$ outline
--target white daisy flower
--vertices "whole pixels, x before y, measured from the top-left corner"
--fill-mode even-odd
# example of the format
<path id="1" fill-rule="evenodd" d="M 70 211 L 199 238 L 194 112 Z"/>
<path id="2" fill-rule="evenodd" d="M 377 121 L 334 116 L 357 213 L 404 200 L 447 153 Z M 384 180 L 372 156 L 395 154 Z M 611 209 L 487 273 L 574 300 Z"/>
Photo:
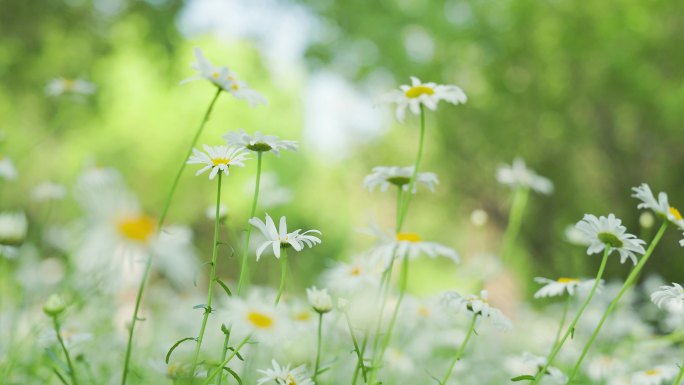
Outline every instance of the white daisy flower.
<path id="1" fill-rule="evenodd" d="M 472 294 L 465 297 L 456 292 L 451 291 L 443 294 L 442 303 L 448 308 L 457 312 L 469 312 L 473 314 L 477 314 L 482 317 L 491 319 L 494 325 L 504 330 L 508 330 L 512 329 L 512 325 L 509 319 L 498 309 L 491 306 L 488 302 L 488 294 L 487 290 L 482 290 L 479 296 Z"/>
<path id="2" fill-rule="evenodd" d="M 296 141 L 286 140 L 280 140 L 277 136 L 269 135 L 264 135 L 257 131 L 255 134 L 251 135 L 247 134 L 242 128 L 237 131 L 233 131 L 229 132 L 223 136 L 229 146 L 243 147 L 251 151 L 258 152 L 272 152 L 278 156 L 280 150 L 298 151 L 298 144 Z"/>
<path id="3" fill-rule="evenodd" d="M 22 245 L 26 238 L 28 227 L 28 222 L 26 216 L 23 212 L 0 212 L 0 246 L 10 246 L 14 247 Z"/>
<path id="4" fill-rule="evenodd" d="M 45 181 L 37 185 L 32 191 L 31 195 L 33 200 L 38 202 L 53 201 L 62 200 L 66 195 L 66 189 L 63 185 L 47 181 Z"/>
<path id="5" fill-rule="evenodd" d="M 282 385 L 314 385 L 314 383 L 309 376 L 306 369 L 306 365 L 302 365 L 290 370 L 290 364 L 281 367 L 276 360 L 272 360 L 272 368 L 263 370 L 256 370 L 263 375 L 258 380 L 257 385 L 269 384 Z"/>
<path id="6" fill-rule="evenodd" d="M 638 204 L 637 208 L 642 209 L 649 209 L 653 211 L 658 215 L 673 223 L 679 227 L 684 229 L 684 220 L 681 214 L 677 208 L 670 206 L 666 192 L 659 192 L 657 200 L 654 196 L 648 184 L 644 183 L 639 186 L 632 189 L 634 193 L 632 196 L 642 201 Z"/>
<path id="7" fill-rule="evenodd" d="M 538 277 L 533 280 L 538 283 L 545 285 L 534 294 L 534 298 L 539 298 L 560 296 L 566 293 L 572 297 L 577 291 L 589 290 L 595 282 L 594 280 L 585 280 L 583 281 L 579 279 L 573 278 L 562 277 L 556 280 L 553 280 L 541 277 Z M 602 281 L 600 285 L 604 282 Z"/>
<path id="8" fill-rule="evenodd" d="M 460 258 L 457 252 L 451 248 L 435 242 L 431 242 L 423 241 L 419 234 L 402 232 L 397 234 L 393 237 L 389 234 L 383 232 L 375 226 L 370 227 L 370 234 L 378 238 L 378 244 L 368 252 L 369 258 L 376 263 L 380 263 L 387 267 L 391 264 L 393 258 L 402 259 L 407 256 L 410 259 L 415 259 L 421 256 L 426 255 L 432 258 L 439 256 L 445 257 L 450 259 L 455 263 L 460 263 Z"/>
<path id="9" fill-rule="evenodd" d="M 238 99 L 246 100 L 250 106 L 255 106 L 259 104 L 267 104 L 266 99 L 259 93 L 249 88 L 245 82 L 236 79 L 235 74 L 230 71 L 226 66 L 214 66 L 204 55 L 200 48 L 195 47 L 194 52 L 197 62 L 191 65 L 199 74 L 181 82 L 181 84 L 191 81 L 202 79 L 207 80 L 222 90 L 230 93 Z"/>
<path id="10" fill-rule="evenodd" d="M 588 246 L 592 243 L 588 241 L 585 236 L 583 232 L 578 229 L 574 224 L 569 224 L 564 230 L 564 237 L 566 241 L 574 245 L 583 246 Z"/>
<path id="11" fill-rule="evenodd" d="M 525 188 L 529 188 L 539 193 L 547 195 L 551 194 L 554 189 L 553 183 L 548 179 L 537 174 L 532 170 L 526 167 L 525 162 L 520 158 L 516 157 L 513 161 L 512 165 L 503 165 L 498 168 L 496 174 L 496 178 L 499 183 L 515 188 L 521 187 Z"/>
<path id="12" fill-rule="evenodd" d="M 332 297 L 328 294 L 327 289 L 323 289 L 319 290 L 314 285 L 314 287 L 306 289 L 307 296 L 310 303 L 315 311 L 322 314 L 332 311 Z"/>
<path id="13" fill-rule="evenodd" d="M 652 293 L 650 297 L 652 302 L 662 309 L 665 309 L 674 313 L 684 313 L 684 289 L 679 283 L 673 283 L 672 286 L 662 286 L 656 291 Z"/>
<path id="14" fill-rule="evenodd" d="M 232 331 L 236 333 L 236 338 L 241 339 L 251 335 L 257 342 L 273 345 L 277 343 L 288 336 L 288 332 L 292 330 L 292 326 L 282 307 L 278 308 L 272 302 L 265 299 L 272 294 L 269 290 L 251 290 L 249 294 L 246 298 L 234 297 L 229 298 L 225 310 L 219 310 L 218 319 L 223 320 L 229 320 L 232 325 Z"/>
<path id="15" fill-rule="evenodd" d="M 609 254 L 616 250 L 620 256 L 620 262 L 623 263 L 629 258 L 636 266 L 637 260 L 636 255 L 646 253 L 642 245 L 646 243 L 632 234 L 626 233 L 626 227 L 621 225 L 621 220 L 617 218 L 611 213 L 607 217 L 603 216 L 597 217 L 590 214 L 585 214 L 582 220 L 576 224 L 576 228 L 582 232 L 585 241 L 589 243 L 587 254 L 589 255 L 603 252 L 605 248 L 609 248 Z"/>
<path id="16" fill-rule="evenodd" d="M 309 230 L 302 233 L 300 228 L 288 234 L 285 215 L 280 218 L 279 228 L 276 228 L 274 222 L 270 216 L 266 213 L 266 221 L 265 223 L 258 218 L 250 218 L 249 223 L 258 228 L 266 238 L 267 240 L 258 247 L 257 252 L 257 261 L 259 260 L 262 253 L 269 245 L 273 247 L 273 252 L 276 258 L 280 258 L 280 252 L 281 248 L 291 247 L 300 252 L 306 245 L 310 248 L 317 244 L 321 243 L 321 239 L 313 235 L 309 235 L 310 233 L 321 234 L 319 230 Z"/>
<path id="17" fill-rule="evenodd" d="M 677 367 L 673 365 L 658 365 L 651 369 L 634 373 L 632 376 L 631 385 L 661 385 L 667 383 L 675 378 L 679 371 Z"/>
<path id="18" fill-rule="evenodd" d="M 334 266 L 323 273 L 324 277 L 324 281 L 328 287 L 336 293 L 340 292 L 343 293 L 355 292 L 360 289 L 367 287 L 379 287 L 382 268 L 378 263 L 374 263 L 367 258 L 355 258 L 350 263 L 338 262 Z"/>
<path id="19" fill-rule="evenodd" d="M 78 95 L 87 95 L 94 94 L 96 90 L 95 84 L 81 79 L 74 79 L 61 77 L 50 80 L 45 89 L 45 93 L 49 96 L 59 96 L 67 94 Z"/>
<path id="20" fill-rule="evenodd" d="M 373 168 L 371 173 L 364 178 L 363 184 L 371 192 L 379 185 L 380 191 L 385 192 L 390 185 L 394 185 L 405 191 L 409 191 L 409 183 L 414 171 L 414 166 L 403 167 L 395 166 L 388 167 L 382 166 Z M 433 192 L 435 191 L 435 187 L 439 182 L 436 174 L 431 172 L 418 172 L 416 175 L 415 185 L 412 191 L 415 194 L 419 184 L 423 185 Z"/>
<path id="21" fill-rule="evenodd" d="M 17 176 L 17 172 L 11 159 L 8 157 L 0 155 L 0 178 L 7 180 L 14 180 Z"/>
<path id="22" fill-rule="evenodd" d="M 203 145 L 205 152 L 193 149 L 193 154 L 186 163 L 191 164 L 201 164 L 206 165 L 194 174 L 199 175 L 210 169 L 209 179 L 213 180 L 218 173 L 222 171 L 225 175 L 229 175 L 229 166 L 236 166 L 244 167 L 243 161 L 250 159 L 244 149 L 245 148 L 222 146 L 209 146 Z"/>
<path id="23" fill-rule="evenodd" d="M 385 101 L 389 103 L 396 103 L 397 107 L 395 112 L 398 121 L 403 123 L 405 116 L 405 111 L 407 107 L 414 115 L 419 115 L 421 105 L 431 110 L 436 110 L 439 102 L 443 100 L 456 105 L 465 103 L 468 99 L 462 89 L 454 85 L 439 85 L 433 82 L 427 83 L 422 83 L 417 77 L 411 77 L 412 85 L 401 85 L 399 90 L 392 91 L 384 97 Z"/>

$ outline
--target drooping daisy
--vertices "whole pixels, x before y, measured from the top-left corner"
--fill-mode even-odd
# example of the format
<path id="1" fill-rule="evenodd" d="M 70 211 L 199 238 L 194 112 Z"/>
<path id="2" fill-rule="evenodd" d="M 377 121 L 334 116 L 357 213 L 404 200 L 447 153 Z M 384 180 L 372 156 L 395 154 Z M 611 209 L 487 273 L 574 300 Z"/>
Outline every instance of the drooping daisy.
<path id="1" fill-rule="evenodd" d="M 195 47 L 194 52 L 197 62 L 190 65 L 199 73 L 195 76 L 187 79 L 181 82 L 181 84 L 191 81 L 202 79 L 207 80 L 222 90 L 230 93 L 238 99 L 246 100 L 251 107 L 260 104 L 267 104 L 266 99 L 259 93 L 249 88 L 245 82 L 236 79 L 235 74 L 230 71 L 226 66 L 215 66 L 206 58 L 200 48 Z"/>
<path id="2" fill-rule="evenodd" d="M 504 330 L 508 330 L 512 329 L 512 325 L 509 319 L 498 309 L 491 306 L 488 302 L 488 294 L 487 290 L 482 290 L 479 296 L 472 294 L 465 297 L 456 292 L 452 291 L 444 293 L 442 299 L 442 303 L 448 308 L 457 312 L 464 312 L 478 315 L 482 317 L 491 319 L 494 325 Z"/>
<path id="3" fill-rule="evenodd" d="M 319 290 L 314 286 L 306 289 L 307 296 L 310 303 L 314 310 L 319 313 L 326 313 L 331 311 L 333 306 L 331 296 L 328 294 L 327 289 L 323 289 Z"/>
<path id="4" fill-rule="evenodd" d="M 27 235 L 28 223 L 26 216 L 23 212 L 2 212 L 0 215 L 0 246 L 11 246 L 13 247 L 22 245 Z"/>
<path id="5" fill-rule="evenodd" d="M 259 152 L 272 152 L 278 156 L 280 150 L 298 151 L 298 145 L 296 141 L 286 140 L 280 140 L 277 136 L 269 135 L 264 135 L 257 131 L 255 134 L 251 135 L 247 134 L 242 128 L 237 131 L 233 131 L 229 132 L 223 136 L 229 146 L 243 147 L 250 151 Z"/>
<path id="6" fill-rule="evenodd" d="M 458 254 L 454 249 L 435 242 L 423 241 L 419 234 L 415 233 L 399 233 L 394 236 L 385 233 L 375 226 L 370 227 L 370 234 L 378 238 L 377 245 L 372 248 L 368 253 L 370 259 L 375 262 L 380 263 L 387 267 L 391 264 L 393 258 L 402 259 L 407 256 L 410 259 L 415 259 L 424 255 L 434 258 L 438 256 L 449 258 L 455 263 L 460 263 L 460 259 Z"/>
<path id="7" fill-rule="evenodd" d="M 388 167 L 382 166 L 373 168 L 371 173 L 364 178 L 363 184 L 371 192 L 379 185 L 380 191 L 384 192 L 388 189 L 390 185 L 395 185 L 405 191 L 409 191 L 409 184 L 414 170 L 414 166 L 403 167 L 395 166 Z M 434 193 L 435 187 L 439 182 L 436 174 L 431 172 L 418 172 L 412 192 L 416 193 L 417 187 L 420 183 Z"/>
<path id="8" fill-rule="evenodd" d="M 33 200 L 39 202 L 54 201 L 63 199 L 66 195 L 66 189 L 63 185 L 56 183 L 46 181 L 39 184 L 33 189 L 31 194 Z"/>
<path id="9" fill-rule="evenodd" d="M 533 280 L 538 283 L 545 285 L 534 294 L 534 298 L 539 298 L 560 296 L 566 293 L 571 296 L 572 296 L 578 291 L 590 289 L 596 281 L 592 280 L 583 280 L 572 278 L 562 277 L 556 280 L 553 280 L 541 277 L 538 277 Z"/>
<path id="10" fill-rule="evenodd" d="M 551 194 L 554 189 L 553 183 L 548 179 L 537 174 L 532 170 L 526 167 L 525 162 L 520 158 L 516 157 L 513 161 L 512 165 L 503 165 L 498 168 L 496 174 L 496 178 L 499 183 L 515 188 L 521 187 L 525 188 L 529 188 L 539 193 L 547 195 Z"/>
<path id="11" fill-rule="evenodd" d="M 433 82 L 427 83 L 422 83 L 417 77 L 411 77 L 412 85 L 401 85 L 399 90 L 392 91 L 385 96 L 386 102 L 398 104 L 395 111 L 398 122 L 403 122 L 405 117 L 405 111 L 407 107 L 414 115 L 419 115 L 421 105 L 431 110 L 436 110 L 439 102 L 443 100 L 456 105 L 465 103 L 468 99 L 462 89 L 454 85 L 439 85 Z"/>
<path id="12" fill-rule="evenodd" d="M 652 293 L 650 297 L 652 302 L 660 308 L 676 313 L 680 313 L 684 312 L 684 289 L 679 283 L 673 283 L 672 286 L 662 286 L 656 291 Z"/>
<path id="13" fill-rule="evenodd" d="M 193 149 L 193 154 L 186 163 L 191 164 L 202 164 L 206 165 L 195 173 L 199 175 L 210 169 L 209 179 L 213 180 L 218 173 L 222 171 L 225 175 L 229 175 L 229 170 L 230 166 L 237 166 L 244 167 L 244 161 L 249 159 L 248 153 L 242 148 L 223 146 L 209 146 L 203 145 L 205 152 Z"/>
<path id="14" fill-rule="evenodd" d="M 322 234 L 317 230 L 309 230 L 302 233 L 300 229 L 288 233 L 285 215 L 280 218 L 279 228 L 276 228 L 275 224 L 270 216 L 266 213 L 266 222 L 263 222 L 260 218 L 250 218 L 249 223 L 258 228 L 267 240 L 258 247 L 257 252 L 257 261 L 259 260 L 262 253 L 269 245 L 273 247 L 273 252 L 276 258 L 280 258 L 280 252 L 281 248 L 286 248 L 291 247 L 300 252 L 306 245 L 310 248 L 317 244 L 321 243 L 321 239 L 311 234 Z"/>
<path id="15" fill-rule="evenodd" d="M 11 159 L 8 157 L 0 155 L 0 178 L 7 180 L 14 180 L 17 176 L 17 172 Z"/>
<path id="16" fill-rule="evenodd" d="M 626 227 L 621 225 L 621 220 L 617 218 L 611 213 L 607 217 L 603 216 L 597 217 L 590 214 L 585 214 L 582 220 L 576 224 L 576 228 L 581 231 L 585 241 L 589 242 L 589 246 L 587 250 L 587 255 L 602 253 L 607 247 L 610 253 L 617 251 L 620 256 L 620 262 L 623 263 L 629 258 L 636 266 L 637 260 L 636 255 L 646 253 L 642 245 L 646 243 L 632 234 L 626 233 Z"/>
<path id="17" fill-rule="evenodd" d="M 670 206 L 666 192 L 659 192 L 657 201 L 648 184 L 642 183 L 641 185 L 632 189 L 634 193 L 632 196 L 638 199 L 642 202 L 638 204 L 637 208 L 642 209 L 649 209 L 653 211 L 658 215 L 676 225 L 680 228 L 684 229 L 684 220 L 681 214 L 677 208 Z"/>
<path id="18" fill-rule="evenodd" d="M 290 364 L 281 367 L 276 360 L 272 360 L 272 368 L 266 369 L 265 370 L 261 369 L 256 371 L 262 374 L 257 383 L 257 385 L 271 384 L 280 385 L 314 385 L 314 384 L 307 372 L 306 365 L 302 365 L 290 370 Z"/>
<path id="19" fill-rule="evenodd" d="M 81 79 L 74 79 L 61 77 L 50 80 L 45 89 L 46 96 L 59 96 L 68 94 L 77 95 L 87 95 L 94 94 L 96 90 L 96 86 L 92 83 Z"/>
<path id="20" fill-rule="evenodd" d="M 678 368 L 673 365 L 658 365 L 651 369 L 634 373 L 632 377 L 631 385 L 661 385 L 670 382 L 678 373 Z"/>

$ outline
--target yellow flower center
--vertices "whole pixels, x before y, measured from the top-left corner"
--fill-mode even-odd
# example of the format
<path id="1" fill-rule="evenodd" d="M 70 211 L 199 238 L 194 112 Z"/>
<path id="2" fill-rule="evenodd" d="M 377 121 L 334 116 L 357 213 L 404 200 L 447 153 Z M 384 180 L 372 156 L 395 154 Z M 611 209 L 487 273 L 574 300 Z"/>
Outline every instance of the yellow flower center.
<path id="1" fill-rule="evenodd" d="M 655 376 L 659 374 L 660 373 L 658 369 L 651 369 L 653 370 L 649 370 L 645 371 L 645 374 L 648 376 Z"/>
<path id="2" fill-rule="evenodd" d="M 226 158 L 212 158 L 213 167 L 214 166 L 225 165 L 229 165 L 231 161 L 230 159 Z"/>
<path id="3" fill-rule="evenodd" d="M 679 221 L 683 219 L 682 215 L 678 209 L 674 207 L 670 207 L 669 210 L 670 214 L 674 216 L 677 221 Z"/>
<path id="4" fill-rule="evenodd" d="M 213 71 L 212 76 L 214 79 L 218 79 L 220 75 L 219 72 L 214 72 Z"/>
<path id="5" fill-rule="evenodd" d="M 272 326 L 274 322 L 272 318 L 268 315 L 254 311 L 250 311 L 247 316 L 248 321 L 254 326 L 261 329 L 267 329 Z"/>
<path id="6" fill-rule="evenodd" d="M 237 84 L 235 83 L 231 86 L 232 90 L 237 91 L 238 91 L 238 87 L 239 88 Z"/>
<path id="7" fill-rule="evenodd" d="M 173 363 L 168 367 L 167 372 L 168 376 L 173 378 L 185 373 L 185 371 L 183 367 L 180 363 L 176 362 L 177 363 Z"/>
<path id="8" fill-rule="evenodd" d="M 72 79 L 64 79 L 63 82 L 63 86 L 65 90 L 73 90 L 73 89 L 75 85 L 75 81 Z"/>
<path id="9" fill-rule="evenodd" d="M 303 311 L 295 315 L 295 319 L 298 321 L 306 321 L 310 319 L 311 317 L 311 316 L 310 312 L 306 311 Z"/>
<path id="10" fill-rule="evenodd" d="M 424 307 L 426 306 L 421 306 L 418 310 L 418 314 L 423 317 L 429 317 L 431 313 L 429 309 L 430 308 Z"/>
<path id="11" fill-rule="evenodd" d="M 398 233 L 396 236 L 397 241 L 418 242 L 422 241 L 421 240 L 420 236 L 416 233 Z"/>
<path id="12" fill-rule="evenodd" d="M 424 94 L 428 95 L 432 95 L 435 93 L 434 89 L 426 86 L 421 85 L 412 87 L 405 92 L 405 95 L 409 98 L 416 98 Z"/>
<path id="13" fill-rule="evenodd" d="M 118 221 L 117 228 L 120 234 L 129 239 L 134 241 L 145 242 L 149 240 L 150 236 L 154 233 L 156 226 L 154 219 L 148 216 L 142 215 L 138 216 L 127 217 Z"/>
<path id="14" fill-rule="evenodd" d="M 354 266 L 351 271 L 351 275 L 354 276 L 359 276 L 361 273 L 361 268 L 357 266 Z"/>
<path id="15" fill-rule="evenodd" d="M 575 283 L 580 282 L 578 279 L 572 278 L 562 277 L 557 280 L 558 283 L 568 284 L 571 283 Z"/>
<path id="16" fill-rule="evenodd" d="M 286 385 L 297 385 L 296 381 L 294 379 L 291 374 L 288 373 L 286 380 Z"/>

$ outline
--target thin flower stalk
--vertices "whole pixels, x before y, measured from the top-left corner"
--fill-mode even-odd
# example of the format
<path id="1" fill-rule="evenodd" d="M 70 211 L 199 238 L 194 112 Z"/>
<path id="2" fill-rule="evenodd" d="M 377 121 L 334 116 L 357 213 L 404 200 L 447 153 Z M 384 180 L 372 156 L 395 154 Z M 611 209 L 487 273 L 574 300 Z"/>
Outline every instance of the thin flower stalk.
<path id="1" fill-rule="evenodd" d="M 680 369 L 678 374 L 673 383 L 673 385 L 679 385 L 684 377 L 684 363 L 683 363 L 679 365 L 679 367 Z"/>
<path id="2" fill-rule="evenodd" d="M 538 371 L 531 385 L 537 385 L 541 380 L 549 367 L 552 363 L 566 341 L 574 333 L 576 325 L 595 293 L 601 282 L 601 278 L 604 272 L 611 249 L 606 246 L 603 256 L 594 284 L 587 297 L 579 309 L 573 320 L 571 322 L 562 338 L 557 342 L 549 355 L 548 355 L 545 366 Z"/>
<path id="3" fill-rule="evenodd" d="M 511 259 L 514 254 L 515 242 L 519 235 L 525 210 L 529 195 L 529 188 L 525 187 L 517 187 L 515 190 L 514 196 L 509 216 L 508 226 L 506 228 L 503 238 L 503 245 L 501 255 L 502 260 L 506 262 L 511 262 Z"/>
<path id="4" fill-rule="evenodd" d="M 224 367 L 237 355 L 238 355 L 241 348 L 248 342 L 252 335 L 248 335 L 233 349 L 231 354 L 223 360 L 215 370 L 210 373 L 202 384 L 203 385 L 209 385 L 215 376 L 222 372 Z"/>
<path id="5" fill-rule="evenodd" d="M 572 370 L 568 376 L 567 384 L 571 384 L 570 383 L 578 371 L 583 361 L 607 318 L 614 310 L 622 297 L 626 292 L 634 283 L 643 267 L 649 259 L 666 230 L 669 223 L 668 221 L 664 221 L 645 253 L 630 273 L 617 295 L 609 305 L 583 349 L 581 354 Z"/>
<path id="6" fill-rule="evenodd" d="M 287 270 L 287 264 L 288 254 L 286 248 L 281 247 L 282 253 L 280 258 L 281 266 L 281 274 L 279 288 L 277 295 L 275 299 L 275 305 L 278 305 L 282 294 L 284 290 L 286 278 Z"/>
<path id="7" fill-rule="evenodd" d="M 447 382 L 456 364 L 461 358 L 474 331 L 478 315 L 477 313 L 474 313 L 471 321 L 466 335 L 463 341 L 449 367 L 442 380 L 440 381 L 440 385 L 445 385 Z"/>
<path id="8" fill-rule="evenodd" d="M 65 356 L 69 373 L 68 373 L 72 381 L 72 385 L 77 385 L 79 384 L 74 366 L 71 357 L 62 337 L 61 332 L 61 327 L 58 319 L 56 315 L 51 317 L 53 322 L 53 326 L 56 334 L 56 337 L 60 345 Z"/>
<path id="9" fill-rule="evenodd" d="M 317 378 L 320 366 L 320 362 L 322 342 L 322 330 L 323 318 L 324 312 L 318 312 L 319 317 L 318 317 L 317 340 L 317 350 L 314 371 L 312 380 L 315 384 Z"/>
<path id="10" fill-rule="evenodd" d="M 249 268 L 248 261 L 249 245 L 252 229 L 253 226 L 248 226 L 243 247 L 243 252 L 240 269 L 240 273 L 238 281 L 237 293 L 238 297 L 249 279 Z M 262 158 L 263 152 L 258 150 L 257 155 L 257 167 L 255 187 L 253 195 L 252 205 L 249 218 L 254 218 L 259 195 L 262 164 Z"/>
<path id="11" fill-rule="evenodd" d="M 227 327 L 227 329 L 223 324 L 222 326 L 222 331 L 223 331 L 225 335 L 224 342 L 222 349 L 221 360 L 219 361 L 223 362 L 226 359 L 227 353 L 229 349 L 229 343 L 231 331 L 231 327 Z M 218 376 L 217 385 L 221 385 L 224 376 L 222 374 Z"/>
<path id="12" fill-rule="evenodd" d="M 192 153 L 192 151 L 209 119 L 214 106 L 222 90 L 218 88 L 206 111 L 202 120 L 188 148 L 170 189 L 165 200 L 164 206 L 157 225 L 157 231 L 160 231 L 163 225 L 182 174 L 186 166 L 186 162 Z M 149 255 L 146 259 L 143 274 L 137 292 L 135 305 L 128 332 L 128 338 L 122 374 L 121 385 L 125 385 L 127 379 L 132 351 L 133 338 L 136 322 L 140 320 L 139 316 L 140 305 L 151 267 L 152 260 Z"/>

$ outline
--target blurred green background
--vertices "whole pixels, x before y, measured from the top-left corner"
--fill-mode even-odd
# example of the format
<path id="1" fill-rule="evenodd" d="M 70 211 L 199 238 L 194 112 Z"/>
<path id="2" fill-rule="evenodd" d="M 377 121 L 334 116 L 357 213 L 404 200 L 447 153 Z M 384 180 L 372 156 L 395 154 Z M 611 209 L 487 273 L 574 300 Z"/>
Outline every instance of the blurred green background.
<path id="1" fill-rule="evenodd" d="M 291 226 L 321 229 L 325 244 L 293 259 L 295 272 L 315 271 L 363 250 L 371 241 L 353 230 L 372 220 L 389 227 L 394 222 L 394 194 L 368 193 L 362 186 L 363 177 L 376 165 L 409 165 L 415 160 L 418 120 L 413 116 L 400 126 L 393 118 L 393 107 L 378 103 L 379 96 L 416 76 L 425 81 L 460 85 L 470 98 L 464 106 L 443 105 L 427 117 L 428 131 L 424 169 L 438 173 L 441 183 L 435 196 L 419 193 L 410 210 L 406 229 L 456 248 L 466 260 L 476 263 L 481 254 L 498 254 L 512 194 L 494 178 L 496 167 L 521 155 L 532 169 L 554 181 L 557 190 L 551 197 L 532 195 L 518 241 L 529 275 L 593 275 L 599 259 L 564 241 L 563 230 L 586 214 L 617 214 L 631 231 L 649 239 L 649 231 L 639 228 L 639 213 L 629 188 L 647 181 L 655 191 L 668 191 L 671 203 L 684 209 L 684 75 L 684 3 L 675 1 L 465 0 L 226 1 L 102 0 L 35 1 L 5 0 L 0 7 L 0 130 L 4 135 L 0 153 L 13 158 L 21 177 L 0 185 L 0 210 L 27 208 L 34 232 L 40 228 L 41 207 L 27 206 L 26 192 L 45 179 L 70 185 L 85 165 L 114 166 L 123 173 L 149 213 L 158 213 L 182 156 L 212 96 L 213 88 L 204 81 L 179 86 L 181 80 L 191 76 L 192 47 L 199 45 L 214 64 L 227 65 L 269 100 L 269 106 L 252 108 L 226 94 L 220 98 L 200 143 L 219 144 L 223 133 L 243 127 L 301 141 L 301 152 L 266 157 L 265 168 L 277 171 L 279 183 L 294 190 L 294 202 L 268 211 L 273 216 L 287 215 Z M 213 202 L 214 185 L 188 168 L 170 212 L 170 222 L 189 223 L 196 231 L 198 248 L 208 257 L 212 225 L 203 212 Z M 230 173 L 225 195 L 230 211 L 229 225 L 238 230 L 247 219 L 250 196 L 244 191 L 256 165 Z M 669 231 L 647 270 L 675 281 L 684 264 L 679 232 Z M 84 78 L 97 84 L 97 93 L 82 100 L 47 97 L 43 90 L 50 79 L 62 76 Z M 443 269 L 444 261 L 425 261 L 411 283 L 416 292 L 451 286 L 453 269 Z M 56 215 L 64 222 L 79 215 L 76 204 L 66 201 Z M 476 227 L 468 219 L 475 208 L 488 211 L 489 223 Z M 629 267 L 611 263 L 608 276 L 623 276 Z M 315 274 L 302 274 L 301 288 L 315 281 Z M 265 262 L 255 280 L 264 282 L 269 265 Z"/>

